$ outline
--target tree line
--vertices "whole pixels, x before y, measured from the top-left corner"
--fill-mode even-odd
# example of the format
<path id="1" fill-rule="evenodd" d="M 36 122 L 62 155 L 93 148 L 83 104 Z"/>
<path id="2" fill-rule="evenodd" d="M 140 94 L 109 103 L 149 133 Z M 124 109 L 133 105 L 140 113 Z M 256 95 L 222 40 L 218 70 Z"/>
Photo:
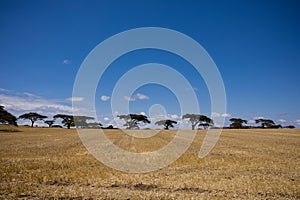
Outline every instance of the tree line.
<path id="1" fill-rule="evenodd" d="M 259 118 L 261 119 L 255 119 L 255 123 L 259 125 L 257 126 L 247 126 L 248 120 L 243 119 L 239 118 L 231 118 L 229 121 L 231 122 L 230 126 L 225 128 L 243 129 L 252 128 L 295 128 L 295 126 L 293 125 L 283 126 L 279 124 L 275 124 L 275 123 L 273 120 L 269 119 L 265 119 Z"/>
<path id="2" fill-rule="evenodd" d="M 13 115 L 4 109 L 4 106 L 0 106 L 0 123 L 18 126 L 17 121 L 19 119 L 30 120 L 31 124 L 31 127 L 34 127 L 34 123 L 38 121 L 42 121 L 50 127 L 62 127 L 59 125 L 54 125 L 56 119 L 61 119 L 62 124 L 69 129 L 72 127 L 81 128 L 103 128 L 110 129 L 115 128 L 111 125 L 105 128 L 100 122 L 86 122 L 89 120 L 94 120 L 94 117 L 84 116 L 76 116 L 64 114 L 58 114 L 53 116 L 53 119 L 45 120 L 49 117 L 33 112 L 31 112 L 20 115 L 18 118 Z M 249 122 L 247 120 L 239 118 L 232 118 L 228 120 L 232 123 L 227 127 L 222 127 L 225 128 L 239 129 L 246 128 L 296 128 L 292 125 L 286 126 L 284 127 L 280 125 L 275 124 L 273 120 L 267 119 L 256 119 L 255 123 L 259 125 L 255 127 L 245 125 Z M 198 114 L 186 114 L 182 116 L 182 120 L 187 120 L 191 125 L 192 130 L 201 129 L 216 128 L 212 119 L 204 115 Z M 126 115 L 118 115 L 117 117 L 125 122 L 124 126 L 128 129 L 139 129 L 143 125 L 152 123 L 147 116 L 140 114 L 128 114 Z M 155 125 L 162 126 L 166 130 L 173 127 L 179 122 L 169 119 L 155 121 Z"/>

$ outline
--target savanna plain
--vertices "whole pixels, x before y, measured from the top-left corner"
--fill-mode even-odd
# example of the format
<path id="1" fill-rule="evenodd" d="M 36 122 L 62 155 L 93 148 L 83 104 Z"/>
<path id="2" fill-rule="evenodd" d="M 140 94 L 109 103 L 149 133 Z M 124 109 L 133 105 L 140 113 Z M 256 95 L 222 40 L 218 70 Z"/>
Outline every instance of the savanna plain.
<path id="1" fill-rule="evenodd" d="M 199 130 L 190 148 L 175 162 L 160 170 L 143 174 L 139 173 L 134 174 L 117 171 L 106 166 L 94 158 L 83 145 L 75 129 L 43 128 L 18 127 L 14 128 L 3 125 L 0 132 L 0 199 L 234 199 L 300 199 L 300 129 L 255 129 L 235 130 L 227 129 L 223 131 L 215 147 L 208 156 L 198 159 L 198 153 L 206 133 L 206 130 Z M 105 133 L 110 140 L 121 148 L 134 152 L 152 151 L 162 147 L 170 142 L 176 132 L 163 130 L 153 137 L 145 139 L 129 137 L 120 130 L 105 130 Z"/>

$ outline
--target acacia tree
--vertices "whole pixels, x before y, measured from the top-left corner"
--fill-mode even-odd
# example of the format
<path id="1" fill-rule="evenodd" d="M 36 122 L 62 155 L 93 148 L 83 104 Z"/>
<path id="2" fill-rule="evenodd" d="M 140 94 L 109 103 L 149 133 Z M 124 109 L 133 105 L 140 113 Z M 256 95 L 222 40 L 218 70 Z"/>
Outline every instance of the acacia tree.
<path id="1" fill-rule="evenodd" d="M 94 120 L 94 119 L 93 117 L 85 116 L 74 116 L 74 122 L 76 127 L 84 128 L 88 127 L 87 119 L 88 120 Z"/>
<path id="2" fill-rule="evenodd" d="M 171 127 L 175 127 L 174 126 L 173 124 L 177 124 L 177 122 L 172 120 L 159 120 L 161 121 L 157 121 L 155 124 L 160 126 L 163 125 L 165 130 L 168 130 L 170 126 Z"/>
<path id="3" fill-rule="evenodd" d="M 205 128 L 209 128 L 207 127 L 214 125 L 213 120 L 206 116 L 198 114 L 186 114 L 184 115 L 183 115 L 182 119 L 189 119 L 190 123 L 191 121 L 192 126 L 192 130 L 194 130 L 197 125 L 199 126 L 203 126 Z"/>
<path id="4" fill-rule="evenodd" d="M 69 130 L 71 126 L 75 126 L 74 117 L 75 116 L 63 114 L 58 114 L 52 117 L 55 119 L 60 118 L 62 119 L 62 123 L 65 125 L 63 126 L 66 126 Z"/>
<path id="5" fill-rule="evenodd" d="M 21 119 L 29 119 L 31 122 L 31 127 L 33 127 L 34 123 L 39 120 L 42 120 L 48 117 L 34 112 L 28 112 L 30 113 L 26 113 L 18 117 Z"/>
<path id="6" fill-rule="evenodd" d="M 119 118 L 124 120 L 127 122 L 123 125 L 127 127 L 127 129 L 139 129 L 139 124 L 142 123 L 152 123 L 148 120 L 147 116 L 140 114 L 130 114 L 126 115 L 118 115 Z"/>
<path id="7" fill-rule="evenodd" d="M 44 123 L 48 124 L 49 128 L 50 127 L 54 124 L 55 120 L 45 120 Z"/>
<path id="8" fill-rule="evenodd" d="M 17 126 L 17 118 L 13 115 L 5 110 L 4 108 L 5 107 L 0 105 L 0 123 L 3 124 L 7 124 Z"/>
<path id="9" fill-rule="evenodd" d="M 264 128 L 270 128 L 274 126 L 275 126 L 275 124 L 273 120 L 267 119 L 256 119 L 255 122 L 257 124 L 261 123 L 261 127 Z"/>
<path id="10" fill-rule="evenodd" d="M 228 121 L 232 122 L 230 125 L 231 128 L 242 128 L 243 127 L 243 123 L 247 124 L 248 121 L 246 120 L 244 120 L 240 118 L 232 118 Z"/>
<path id="11" fill-rule="evenodd" d="M 102 128 L 103 125 L 101 123 L 93 122 L 89 122 L 91 123 L 87 123 L 87 128 L 96 128 L 94 129 L 98 128 Z"/>

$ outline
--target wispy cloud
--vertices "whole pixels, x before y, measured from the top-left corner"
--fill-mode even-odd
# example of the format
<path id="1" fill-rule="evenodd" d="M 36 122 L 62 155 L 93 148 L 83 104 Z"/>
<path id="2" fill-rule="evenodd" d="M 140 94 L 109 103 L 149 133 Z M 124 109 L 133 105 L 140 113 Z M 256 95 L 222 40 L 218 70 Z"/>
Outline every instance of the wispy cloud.
<path id="1" fill-rule="evenodd" d="M 249 121 L 248 119 L 248 124 L 254 124 L 255 122 L 255 120 L 254 119 L 250 119 Z"/>
<path id="2" fill-rule="evenodd" d="M 232 115 L 229 113 L 222 113 L 212 112 L 212 117 L 229 117 Z"/>
<path id="3" fill-rule="evenodd" d="M 48 116 L 52 116 L 59 113 L 72 114 L 74 110 L 75 111 L 83 114 L 84 115 L 90 114 L 92 112 L 87 109 L 83 108 L 72 108 L 72 106 L 66 104 L 62 104 L 61 101 L 59 101 L 51 99 L 46 99 L 37 95 L 31 93 L 23 92 L 24 93 L 7 90 L 5 92 L 1 89 L 0 96 L 0 104 L 4 106 L 4 107 L 12 113 L 17 116 L 26 112 L 37 112 L 44 115 Z"/>
<path id="4" fill-rule="evenodd" d="M 84 98 L 82 97 L 69 97 L 71 98 L 67 98 L 66 101 L 75 102 L 80 102 L 84 100 Z"/>
<path id="5" fill-rule="evenodd" d="M 281 113 L 277 114 L 277 116 L 285 116 L 289 114 L 290 113 Z"/>
<path id="6" fill-rule="evenodd" d="M 288 121 L 284 119 L 279 119 L 278 122 L 285 123 Z"/>
<path id="7" fill-rule="evenodd" d="M 0 88 L 0 92 L 8 92 L 9 90 L 2 88 Z"/>
<path id="8" fill-rule="evenodd" d="M 170 114 L 170 117 L 173 119 L 181 119 L 181 117 L 176 114 Z"/>
<path id="9" fill-rule="evenodd" d="M 145 100 L 150 98 L 149 97 L 143 94 L 139 93 L 136 94 L 137 99 L 141 100 Z"/>
<path id="10" fill-rule="evenodd" d="M 71 61 L 67 59 L 65 59 L 64 61 L 63 59 L 63 64 L 67 65 L 71 64 Z"/>
<path id="11" fill-rule="evenodd" d="M 125 99 L 123 100 L 129 101 L 133 101 L 137 100 L 133 97 L 127 96 L 122 97 Z"/>
<path id="12" fill-rule="evenodd" d="M 300 119 L 299 119 L 294 122 L 298 125 L 300 125 Z"/>
<path id="13" fill-rule="evenodd" d="M 264 119 L 264 117 L 262 116 L 258 116 L 260 117 L 256 117 L 252 118 L 255 120 L 256 119 Z"/>
<path id="14" fill-rule="evenodd" d="M 110 98 L 110 96 L 103 95 L 103 97 L 102 95 L 100 99 L 103 101 L 108 101 Z"/>
<path id="15" fill-rule="evenodd" d="M 139 93 L 136 94 L 136 95 L 129 97 L 131 96 L 126 96 L 122 97 L 125 99 L 123 100 L 129 101 L 144 100 L 150 99 L 147 95 Z"/>

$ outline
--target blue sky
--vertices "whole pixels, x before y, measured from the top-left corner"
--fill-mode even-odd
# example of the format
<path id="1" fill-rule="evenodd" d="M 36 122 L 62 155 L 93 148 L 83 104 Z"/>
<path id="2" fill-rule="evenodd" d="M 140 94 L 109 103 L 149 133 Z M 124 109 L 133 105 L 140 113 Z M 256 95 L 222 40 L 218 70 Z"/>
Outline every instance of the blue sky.
<path id="1" fill-rule="evenodd" d="M 0 65 L 1 69 L 0 90 L 0 103 L 15 115 L 30 111 L 36 111 L 50 116 L 57 113 L 71 113 L 71 108 L 73 84 L 80 65 L 91 50 L 104 40 L 118 33 L 129 29 L 143 27 L 162 27 L 172 29 L 183 33 L 194 39 L 204 47 L 218 67 L 224 82 L 227 98 L 227 112 L 217 114 L 235 117 L 240 117 L 250 120 L 254 118 L 261 117 L 273 119 L 276 123 L 300 125 L 300 83 L 299 79 L 300 69 L 300 16 L 299 12 L 300 3 L 295 1 L 151 1 L 9 1 L 1 0 L 0 5 Z M 210 97 L 205 83 L 185 61 L 169 53 L 156 50 L 144 50 L 130 53 L 115 61 L 107 71 L 105 77 L 99 83 L 95 98 L 97 111 L 100 121 L 105 124 L 113 123 L 110 108 L 110 99 L 113 86 L 123 73 L 137 65 L 152 62 L 167 64 L 175 68 L 187 66 L 180 72 L 185 75 L 192 85 L 200 103 L 203 114 L 210 115 Z M 168 89 L 155 85 L 148 85 L 138 89 L 130 99 L 130 110 L 137 113 L 144 112 L 148 115 L 149 107 L 154 104 L 160 104 L 164 106 L 170 118 L 179 119 L 180 115 L 176 98 Z M 72 100 L 85 101 L 83 97 L 77 97 Z M 82 109 L 83 114 L 89 111 Z"/>

